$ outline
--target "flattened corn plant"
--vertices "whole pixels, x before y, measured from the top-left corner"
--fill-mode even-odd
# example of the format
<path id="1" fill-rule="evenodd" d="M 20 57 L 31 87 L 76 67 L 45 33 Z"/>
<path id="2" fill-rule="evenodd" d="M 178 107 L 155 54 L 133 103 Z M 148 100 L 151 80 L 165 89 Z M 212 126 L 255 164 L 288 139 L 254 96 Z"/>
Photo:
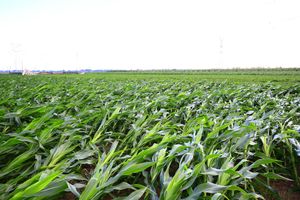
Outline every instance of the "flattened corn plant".
<path id="1" fill-rule="evenodd" d="M 189 80 L 111 79 L 47 76 L 26 77 L 6 76 L 0 78 L 0 172 L 0 199 L 64 199 L 67 195 L 79 200 L 102 199 L 151 199 L 155 200 L 194 199 L 263 199 L 266 194 L 271 195 L 275 199 L 279 199 L 278 193 L 270 186 L 270 181 L 279 180 L 293 181 L 296 186 L 300 185 L 298 173 L 300 150 L 299 116 L 300 108 L 299 84 L 295 83 L 289 87 L 269 82 L 261 84 L 249 83 L 214 82 Z"/>

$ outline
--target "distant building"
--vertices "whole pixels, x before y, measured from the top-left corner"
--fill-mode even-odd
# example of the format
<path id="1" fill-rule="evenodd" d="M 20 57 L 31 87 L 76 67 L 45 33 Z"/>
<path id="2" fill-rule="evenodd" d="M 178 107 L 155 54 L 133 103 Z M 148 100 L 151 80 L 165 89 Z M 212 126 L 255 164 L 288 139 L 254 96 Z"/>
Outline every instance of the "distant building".
<path id="1" fill-rule="evenodd" d="M 24 69 L 22 73 L 22 75 L 36 75 L 37 73 L 30 71 L 32 70 Z"/>

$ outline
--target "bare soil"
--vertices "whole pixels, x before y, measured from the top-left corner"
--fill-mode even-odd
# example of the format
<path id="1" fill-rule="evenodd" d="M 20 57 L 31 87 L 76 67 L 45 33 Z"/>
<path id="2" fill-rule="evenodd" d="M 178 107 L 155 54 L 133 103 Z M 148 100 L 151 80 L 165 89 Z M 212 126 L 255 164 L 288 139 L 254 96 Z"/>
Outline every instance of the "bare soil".
<path id="1" fill-rule="evenodd" d="M 300 200 L 300 191 L 298 190 L 296 190 L 295 185 L 290 181 L 284 181 L 280 180 L 282 181 L 274 181 L 270 183 L 271 187 L 275 189 L 278 193 L 282 200 Z M 266 198 L 269 200 L 273 200 L 273 198 Z"/>

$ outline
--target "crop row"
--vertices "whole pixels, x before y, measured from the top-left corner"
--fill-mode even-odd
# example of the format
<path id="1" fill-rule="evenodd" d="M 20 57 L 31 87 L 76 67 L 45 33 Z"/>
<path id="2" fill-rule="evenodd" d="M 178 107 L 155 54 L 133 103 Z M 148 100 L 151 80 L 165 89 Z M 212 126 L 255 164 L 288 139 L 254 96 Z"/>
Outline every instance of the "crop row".
<path id="1" fill-rule="evenodd" d="M 300 135 L 299 118 L 300 108 L 299 83 L 288 87 L 278 84 L 268 83 L 264 84 L 197 81 L 141 79 L 137 80 L 80 79 L 79 77 L 21 77 L 14 76 L 0 79 L 0 166 L 0 199 L 62 199 L 66 198 L 79 199 L 162 199 L 167 200 L 184 199 L 257 199 L 267 197 L 280 199 L 279 195 L 271 186 L 272 181 L 284 180 L 292 182 L 296 188 L 300 186 L 298 171 L 300 151 Z"/>

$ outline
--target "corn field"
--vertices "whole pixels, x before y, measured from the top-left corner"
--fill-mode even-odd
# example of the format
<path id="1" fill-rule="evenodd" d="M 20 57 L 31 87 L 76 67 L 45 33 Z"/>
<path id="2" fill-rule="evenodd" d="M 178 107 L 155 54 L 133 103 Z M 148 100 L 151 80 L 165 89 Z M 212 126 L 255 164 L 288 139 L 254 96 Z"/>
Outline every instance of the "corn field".
<path id="1" fill-rule="evenodd" d="M 34 76 L 30 77 L 6 76 L 0 77 L 0 199 L 35 199 L 78 199 L 83 200 L 112 199 L 136 200 L 140 199 L 159 200 L 173 200 L 178 199 L 191 200 L 204 199 L 221 200 L 244 199 L 282 199 L 272 186 L 272 182 L 281 181 L 291 182 L 297 189 L 300 185 L 299 173 L 300 139 L 300 84 L 296 82 L 290 84 L 270 82 L 249 82 L 211 81 L 195 79 L 139 78 L 125 78 L 121 79 L 71 76 L 56 76 Z"/>

